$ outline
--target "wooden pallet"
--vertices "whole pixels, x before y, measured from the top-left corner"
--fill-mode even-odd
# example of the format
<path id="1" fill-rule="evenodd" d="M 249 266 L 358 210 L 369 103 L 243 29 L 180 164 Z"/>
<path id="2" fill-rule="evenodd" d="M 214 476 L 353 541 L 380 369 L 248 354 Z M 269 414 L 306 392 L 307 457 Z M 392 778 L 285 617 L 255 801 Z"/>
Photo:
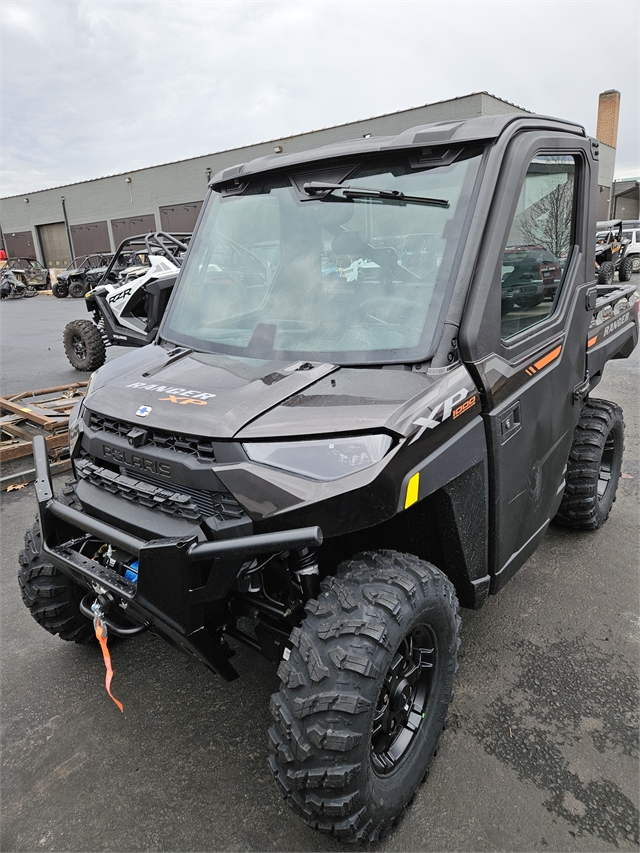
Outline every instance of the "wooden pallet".
<path id="1" fill-rule="evenodd" d="M 21 392 L 0 397 L 0 463 L 3 467 L 3 475 L 0 479 L 0 490 L 6 490 L 9 486 L 30 483 L 36 478 L 33 463 L 29 464 L 32 453 L 32 441 L 35 435 L 44 435 L 53 474 L 70 469 L 68 438 L 68 421 L 71 410 L 84 396 L 88 382 L 80 382 L 62 386 Z M 23 459 L 26 463 L 17 470 L 7 471 L 7 466 L 15 470 L 16 464 L 8 464 Z"/>

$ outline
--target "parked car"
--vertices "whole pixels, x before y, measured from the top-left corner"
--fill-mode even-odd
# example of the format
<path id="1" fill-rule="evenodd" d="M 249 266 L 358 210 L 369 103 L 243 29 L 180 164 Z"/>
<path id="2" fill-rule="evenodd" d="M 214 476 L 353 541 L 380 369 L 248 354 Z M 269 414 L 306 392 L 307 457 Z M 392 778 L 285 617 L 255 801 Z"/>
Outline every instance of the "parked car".
<path id="1" fill-rule="evenodd" d="M 59 274 L 52 288 L 55 297 L 64 298 L 69 295 L 75 298 L 81 298 L 103 274 L 113 255 L 103 253 L 80 256 L 74 259 L 63 272 Z"/>
<path id="2" fill-rule="evenodd" d="M 506 248 L 503 259 L 502 272 L 502 313 L 508 313 L 516 304 L 521 308 L 531 308 L 548 298 L 553 299 L 562 275 L 562 262 L 549 251 L 541 246 L 518 246 Z"/>
<path id="3" fill-rule="evenodd" d="M 50 272 L 38 260 L 27 258 L 12 258 L 6 262 L 5 269 L 11 269 L 17 279 L 24 284 L 39 290 L 46 289 L 50 286 Z"/>

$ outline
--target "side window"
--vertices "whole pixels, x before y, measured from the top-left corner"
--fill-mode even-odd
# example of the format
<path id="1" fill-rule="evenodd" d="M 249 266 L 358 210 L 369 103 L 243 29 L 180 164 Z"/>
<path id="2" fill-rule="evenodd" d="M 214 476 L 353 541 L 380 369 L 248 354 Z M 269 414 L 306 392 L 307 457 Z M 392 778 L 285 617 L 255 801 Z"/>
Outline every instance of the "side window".
<path id="1" fill-rule="evenodd" d="M 573 242 L 574 226 L 573 220 L 576 164 L 574 155 L 535 155 L 527 171 L 503 256 L 501 276 L 501 336 L 506 340 L 528 328 L 541 323 L 554 312 L 563 283 L 569 254 Z"/>

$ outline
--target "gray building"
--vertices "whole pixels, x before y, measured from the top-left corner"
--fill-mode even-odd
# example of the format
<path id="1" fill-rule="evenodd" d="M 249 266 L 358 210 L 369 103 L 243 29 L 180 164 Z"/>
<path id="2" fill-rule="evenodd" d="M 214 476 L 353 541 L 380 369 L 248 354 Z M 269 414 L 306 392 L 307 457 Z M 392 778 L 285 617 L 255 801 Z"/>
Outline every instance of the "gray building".
<path id="1" fill-rule="evenodd" d="M 633 220 L 640 220 L 640 177 L 631 179 L 615 181 L 612 190 L 611 219 Z"/>
<path id="2" fill-rule="evenodd" d="M 125 237 L 150 231 L 192 231 L 205 194 L 210 176 L 227 167 L 276 152 L 293 153 L 360 136 L 396 135 L 407 128 L 437 122 L 511 113 L 531 112 L 482 91 L 456 98 L 358 121 L 143 169 L 4 198 L 0 213 L 2 236 L 8 256 L 33 258 L 52 268 L 64 268 L 73 256 L 114 250 Z M 615 148 L 601 144 L 600 184 L 607 190 L 600 195 L 608 200 L 613 178 Z"/>

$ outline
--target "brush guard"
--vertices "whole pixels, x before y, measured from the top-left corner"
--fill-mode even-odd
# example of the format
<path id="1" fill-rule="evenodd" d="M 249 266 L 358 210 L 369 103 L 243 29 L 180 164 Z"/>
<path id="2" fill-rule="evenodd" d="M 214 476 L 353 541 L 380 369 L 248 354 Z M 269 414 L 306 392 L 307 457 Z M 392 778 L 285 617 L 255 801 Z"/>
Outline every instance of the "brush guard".
<path id="1" fill-rule="evenodd" d="M 32 443 L 36 475 L 35 485 L 42 536 L 42 552 L 57 568 L 91 593 L 82 602 L 89 611 L 92 596 L 107 596 L 123 610 L 135 633 L 147 628 L 198 659 L 208 668 L 230 681 L 239 676 L 228 660 L 227 647 L 223 637 L 224 619 L 213 633 L 207 627 L 216 608 L 223 612 L 223 602 L 248 559 L 258 555 L 320 546 L 323 538 L 319 526 L 268 533 L 211 542 L 198 542 L 196 536 L 158 539 L 146 541 L 55 500 L 44 439 L 38 435 Z M 127 579 L 113 569 L 83 555 L 72 547 L 78 540 L 78 530 L 126 552 L 138 560 L 138 582 Z M 117 635 L 120 626 L 107 625 Z"/>

